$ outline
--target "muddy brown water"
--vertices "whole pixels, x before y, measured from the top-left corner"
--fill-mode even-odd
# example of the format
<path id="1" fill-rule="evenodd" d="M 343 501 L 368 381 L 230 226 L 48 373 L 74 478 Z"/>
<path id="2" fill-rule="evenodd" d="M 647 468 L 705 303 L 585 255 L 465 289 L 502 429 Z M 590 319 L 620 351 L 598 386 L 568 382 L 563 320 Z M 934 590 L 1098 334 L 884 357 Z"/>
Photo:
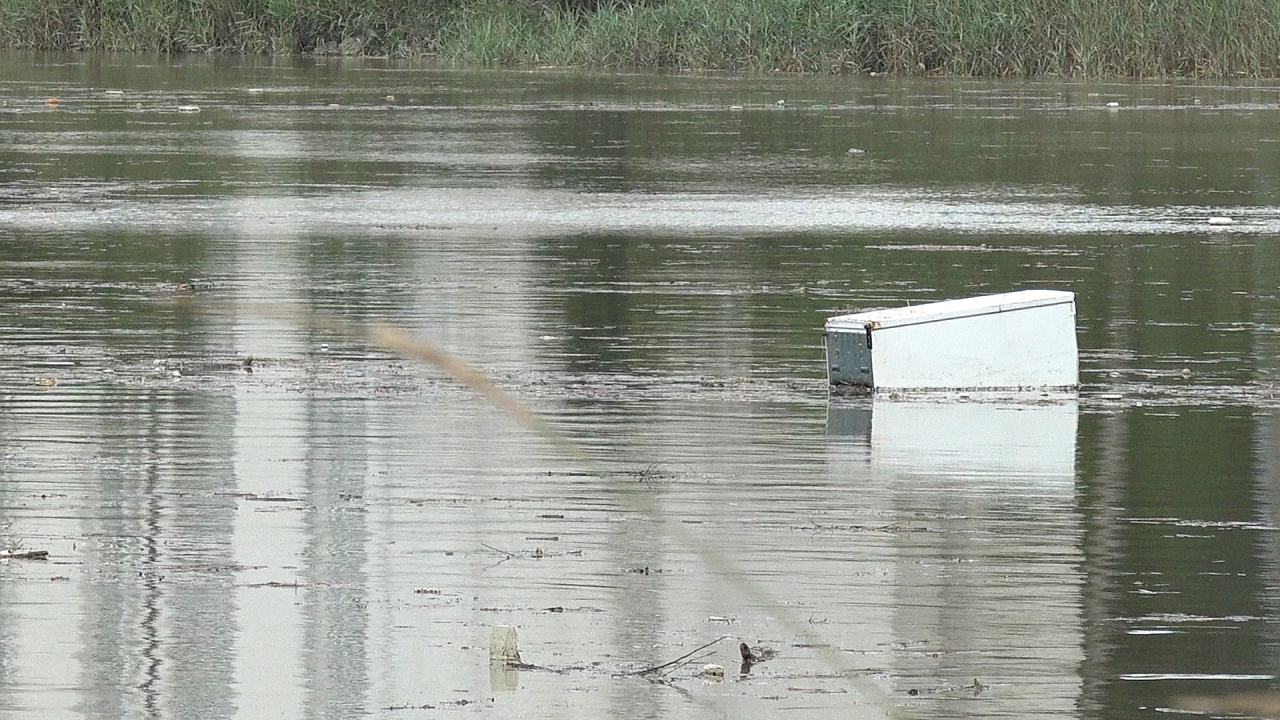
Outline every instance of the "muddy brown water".
<path id="1" fill-rule="evenodd" d="M 1276 683 L 1280 598 L 1277 391 L 1280 345 L 1280 86 L 1006 83 L 430 69 L 382 62 L 8 55 L 0 68 L 0 551 L 48 550 L 48 560 L 0 559 L 0 715 L 8 717 L 724 717 L 1137 718 L 1163 715 L 1181 696 L 1267 690 Z M 822 369 L 821 322 L 829 314 L 1027 287 L 1077 292 L 1083 390 L 1071 397 L 828 398 Z M 289 306 L 408 328 L 470 360 L 582 446 L 591 460 L 569 457 L 432 368 L 349 337 L 290 324 L 270 309 Z M 516 626 L 525 669 L 492 669 L 488 640 L 494 625 Z M 743 673 L 737 643 L 777 651 Z M 721 638 L 686 664 L 637 675 Z M 697 675 L 708 662 L 727 668 L 721 683 Z"/>

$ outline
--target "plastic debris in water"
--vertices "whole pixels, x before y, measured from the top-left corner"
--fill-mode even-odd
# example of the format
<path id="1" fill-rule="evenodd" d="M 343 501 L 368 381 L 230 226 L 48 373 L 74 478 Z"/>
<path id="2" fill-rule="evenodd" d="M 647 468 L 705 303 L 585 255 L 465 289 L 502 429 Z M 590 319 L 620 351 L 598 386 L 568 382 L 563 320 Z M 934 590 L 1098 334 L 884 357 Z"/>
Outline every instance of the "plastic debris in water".
<path id="1" fill-rule="evenodd" d="M 518 635 L 515 626 L 499 625 L 492 629 L 490 643 L 490 658 L 491 664 L 506 665 L 518 665 L 522 663 L 518 648 Z"/>
<path id="2" fill-rule="evenodd" d="M 768 648 L 758 647 L 754 650 L 745 643 L 740 643 L 739 648 L 740 653 L 743 663 L 756 663 L 763 662 L 772 658 L 776 655 L 776 651 Z"/>

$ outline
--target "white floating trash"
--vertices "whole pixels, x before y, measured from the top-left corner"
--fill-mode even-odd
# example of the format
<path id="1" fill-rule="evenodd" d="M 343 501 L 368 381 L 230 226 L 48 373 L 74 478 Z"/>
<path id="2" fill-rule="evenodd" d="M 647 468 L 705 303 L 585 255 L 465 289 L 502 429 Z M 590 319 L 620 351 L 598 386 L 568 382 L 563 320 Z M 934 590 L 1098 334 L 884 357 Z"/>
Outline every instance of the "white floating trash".
<path id="1" fill-rule="evenodd" d="M 518 647 L 518 638 L 517 629 L 513 626 L 499 625 L 492 628 L 490 643 L 490 658 L 491 664 L 504 665 L 517 665 L 521 663 Z"/>
<path id="2" fill-rule="evenodd" d="M 722 665 L 716 664 L 705 664 L 699 673 L 700 676 L 707 680 L 714 682 L 719 682 L 725 680 L 725 669 Z"/>
<path id="3" fill-rule="evenodd" d="M 865 312 L 828 318 L 825 328 L 828 374 L 830 385 L 871 391 L 1006 390 L 1074 389 L 1079 385 L 1074 294 L 1066 291 L 1026 290 L 1008 293 L 951 300 L 915 306 Z"/>

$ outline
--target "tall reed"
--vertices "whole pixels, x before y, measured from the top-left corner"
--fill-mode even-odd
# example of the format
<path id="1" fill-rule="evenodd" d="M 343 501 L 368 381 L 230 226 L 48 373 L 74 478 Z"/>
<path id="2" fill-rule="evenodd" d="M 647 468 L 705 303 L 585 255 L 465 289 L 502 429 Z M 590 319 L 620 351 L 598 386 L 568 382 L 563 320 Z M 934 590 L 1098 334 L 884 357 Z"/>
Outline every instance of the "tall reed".
<path id="1" fill-rule="evenodd" d="M 331 0 L 0 0 L 0 44 L 7 47 L 282 53 L 332 49 L 342 40 L 359 39 L 365 53 L 400 55 L 432 54 L 451 62 L 491 65 L 540 64 L 646 68 L 1009 76 L 1168 77 L 1280 76 L 1280 3 L 1273 0 L 612 0 Z"/>
<path id="2" fill-rule="evenodd" d="M 525 0 L 486 0 L 469 6 L 464 32 L 441 32 L 435 46 L 447 58 L 464 62 L 497 63 L 555 61 L 588 66 L 998 76 L 1113 76 L 1134 77 L 1280 75 L 1280 4 L 1266 0 L 663 0 L 647 3 L 607 4 L 578 18 L 576 31 L 567 29 L 570 12 Z M 502 52 L 493 51 L 495 38 L 502 38 Z"/>

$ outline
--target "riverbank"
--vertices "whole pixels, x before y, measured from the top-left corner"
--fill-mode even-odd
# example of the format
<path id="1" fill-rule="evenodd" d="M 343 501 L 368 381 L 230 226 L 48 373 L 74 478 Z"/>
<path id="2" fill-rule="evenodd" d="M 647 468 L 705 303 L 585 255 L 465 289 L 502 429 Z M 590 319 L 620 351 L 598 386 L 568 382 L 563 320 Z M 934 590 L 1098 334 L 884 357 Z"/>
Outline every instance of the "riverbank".
<path id="1" fill-rule="evenodd" d="M 8 48 L 101 51 L 365 54 L 399 56 L 436 56 L 445 61 L 484 65 L 563 65 L 601 67 L 1016 77 L 1275 77 L 1280 74 L 1280 4 L 1257 0 L 1069 0 L 939 0 L 927 4 L 894 0 L 637 0 L 632 4 L 602 4 L 592 10 L 552 0 L 479 0 L 457 3 L 398 0 L 196 0 L 181 5 L 159 0 L 0 0 L 0 44 Z"/>

